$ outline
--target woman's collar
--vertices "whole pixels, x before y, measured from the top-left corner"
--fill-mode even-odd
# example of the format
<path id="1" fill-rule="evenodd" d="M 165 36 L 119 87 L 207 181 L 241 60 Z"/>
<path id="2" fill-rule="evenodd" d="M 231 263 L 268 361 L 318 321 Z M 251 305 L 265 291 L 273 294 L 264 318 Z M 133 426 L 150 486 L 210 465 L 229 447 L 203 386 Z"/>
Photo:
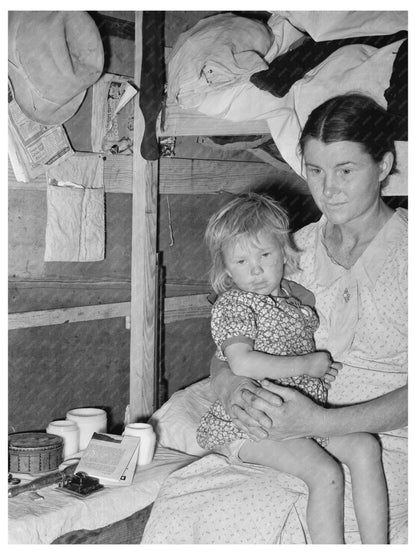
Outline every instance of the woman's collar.
<path id="1" fill-rule="evenodd" d="M 343 267 L 331 260 L 326 249 L 324 241 L 324 233 L 328 221 L 325 215 L 323 215 L 317 223 L 318 227 L 315 240 L 315 256 L 314 269 L 316 284 L 323 286 L 329 286 L 343 275 L 347 271 Z"/>
<path id="2" fill-rule="evenodd" d="M 374 286 L 382 269 L 383 269 L 387 257 L 391 256 L 392 252 L 398 242 L 400 235 L 405 232 L 405 221 L 400 211 L 396 211 L 379 231 L 367 248 L 353 266 L 349 270 L 336 263 L 329 257 L 324 241 L 324 233 L 327 222 L 327 218 L 323 215 L 318 222 L 318 231 L 316 235 L 315 254 L 316 252 L 314 269 L 317 284 L 323 286 L 328 286 L 335 282 L 336 280 L 350 272 L 355 274 L 357 279 L 361 273 L 361 279 Z"/>

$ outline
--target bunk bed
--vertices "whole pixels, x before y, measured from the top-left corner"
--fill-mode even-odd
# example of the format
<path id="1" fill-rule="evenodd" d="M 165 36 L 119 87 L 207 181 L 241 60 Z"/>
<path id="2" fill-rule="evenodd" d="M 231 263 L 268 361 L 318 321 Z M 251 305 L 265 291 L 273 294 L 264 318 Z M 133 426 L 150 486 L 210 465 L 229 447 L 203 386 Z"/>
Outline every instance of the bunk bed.
<path id="1" fill-rule="evenodd" d="M 163 182 L 163 175 L 180 170 L 189 177 L 190 170 L 183 162 L 167 158 L 147 159 L 138 152 L 131 158 L 116 156 L 106 161 L 104 168 L 104 179 L 107 190 L 131 192 L 133 213 L 132 233 L 131 302 L 112 306 L 92 307 L 81 315 L 79 310 L 55 311 L 53 315 L 57 323 L 73 318 L 89 318 L 126 317 L 130 330 L 130 420 L 135 421 L 150 418 L 158 434 L 158 443 L 154 463 L 136 475 L 137 492 L 136 501 L 126 505 L 125 511 L 115 523 L 113 514 L 111 518 L 91 519 L 88 525 L 57 530 L 55 537 L 48 536 L 47 541 L 57 543 L 139 543 L 153 502 L 164 479 L 174 469 L 186 465 L 205 454 L 196 443 L 194 434 L 199 418 L 214 399 L 207 379 L 176 393 L 161 408 L 158 403 L 157 380 L 157 334 L 160 317 L 165 324 L 176 319 L 209 316 L 210 307 L 205 294 L 164 298 L 164 312 L 160 316 L 158 293 L 158 258 L 156 250 L 158 195 L 164 192 L 192 191 L 179 182 L 172 184 Z M 288 141 L 288 135 L 280 135 L 280 128 L 289 129 L 296 119 L 299 126 L 299 113 L 294 110 L 300 108 L 300 120 L 304 119 L 311 108 L 309 100 L 304 106 L 301 101 L 310 98 L 306 85 L 313 72 L 298 79 L 296 87 L 290 87 L 290 96 L 281 96 L 268 90 L 267 67 L 256 67 L 256 79 L 244 79 L 232 88 L 232 101 L 226 107 L 208 99 L 203 106 L 181 106 L 177 98 L 170 97 L 158 117 L 157 134 L 159 141 L 179 136 L 224 136 L 271 135 L 277 147 L 277 156 L 256 152 L 273 171 L 286 176 L 292 186 L 305 190 L 305 182 L 293 168 L 298 169 L 293 147 L 293 127 Z M 387 195 L 407 195 L 407 137 L 401 137 L 399 156 L 401 173 L 391 181 L 386 190 Z M 383 100 L 383 93 L 389 86 L 393 59 L 405 39 L 402 35 L 399 40 L 383 46 L 391 66 L 389 71 L 367 90 Z M 143 12 L 136 12 L 135 65 L 135 83 L 141 84 L 143 52 L 142 44 Z M 146 123 L 138 97 L 135 106 L 134 145 L 142 144 Z M 370 45 L 363 46 L 341 44 L 334 52 L 345 56 L 345 48 L 354 48 L 359 57 L 369 59 L 377 48 Z M 30 315 L 12 315 L 11 326 L 15 328 L 39 322 L 41 315 L 34 312 Z M 322 95 L 330 96 L 346 90 L 348 82 L 336 82 L 332 88 L 326 88 L 322 80 L 316 104 L 324 99 Z M 227 190 L 227 184 L 204 182 L 203 187 L 211 186 L 216 192 Z M 241 115 L 247 113 L 247 106 L 261 106 L 261 110 L 248 119 Z M 141 495 L 146 471 L 149 476 L 149 487 L 145 495 Z M 376 57 L 377 68 L 383 65 L 383 55 Z M 305 39 L 296 35 L 297 44 L 302 45 Z M 220 93 L 230 91 L 229 87 L 220 87 Z M 394 32 L 403 31 L 399 23 Z M 174 49 L 170 54 L 171 58 L 179 51 Z M 243 178 L 241 190 L 247 185 Z"/>

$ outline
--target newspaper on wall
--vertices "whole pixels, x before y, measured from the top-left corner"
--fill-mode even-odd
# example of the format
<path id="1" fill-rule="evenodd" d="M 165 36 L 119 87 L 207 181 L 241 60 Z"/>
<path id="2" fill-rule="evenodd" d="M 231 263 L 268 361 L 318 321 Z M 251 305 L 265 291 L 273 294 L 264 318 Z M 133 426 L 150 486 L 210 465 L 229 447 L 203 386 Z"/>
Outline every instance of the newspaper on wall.
<path id="1" fill-rule="evenodd" d="M 134 104 L 131 100 L 138 92 L 127 76 L 105 73 L 93 86 L 91 132 L 92 152 L 120 154 L 132 154 L 134 123 Z"/>
<path id="2" fill-rule="evenodd" d="M 63 126 L 59 125 L 48 126 L 29 119 L 21 110 L 14 97 L 13 89 L 9 80 L 8 91 L 8 153 L 13 170 L 18 181 L 27 182 L 45 172 L 45 167 L 56 165 L 74 154 Z"/>
<path id="3" fill-rule="evenodd" d="M 112 434 L 106 434 L 94 433 L 76 469 L 76 472 L 84 472 L 91 476 L 99 479 L 100 483 L 107 485 L 131 485 L 136 468 L 140 444 L 140 438 L 131 436 L 120 436 Z"/>

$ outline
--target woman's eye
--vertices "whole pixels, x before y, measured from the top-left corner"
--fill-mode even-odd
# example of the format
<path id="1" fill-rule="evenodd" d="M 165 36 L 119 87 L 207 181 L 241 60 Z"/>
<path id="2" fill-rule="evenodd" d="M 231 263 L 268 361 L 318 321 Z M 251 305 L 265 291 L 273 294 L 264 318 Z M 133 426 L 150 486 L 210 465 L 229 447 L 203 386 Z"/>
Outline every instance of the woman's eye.
<path id="1" fill-rule="evenodd" d="M 271 253 L 270 252 L 266 252 L 261 255 L 264 257 L 269 257 Z"/>
<path id="2" fill-rule="evenodd" d="M 341 173 L 343 176 L 347 176 L 351 174 L 352 172 L 352 170 L 348 168 L 343 168 L 342 170 L 341 168 Z"/>
<path id="3" fill-rule="evenodd" d="M 237 264 L 240 264 L 238 265 L 244 264 L 245 260 L 243 259 L 239 259 L 241 260 L 237 260 Z"/>
<path id="4" fill-rule="evenodd" d="M 320 171 L 320 169 L 318 168 L 308 168 L 307 171 L 308 174 L 314 176 L 315 176 L 319 175 Z"/>

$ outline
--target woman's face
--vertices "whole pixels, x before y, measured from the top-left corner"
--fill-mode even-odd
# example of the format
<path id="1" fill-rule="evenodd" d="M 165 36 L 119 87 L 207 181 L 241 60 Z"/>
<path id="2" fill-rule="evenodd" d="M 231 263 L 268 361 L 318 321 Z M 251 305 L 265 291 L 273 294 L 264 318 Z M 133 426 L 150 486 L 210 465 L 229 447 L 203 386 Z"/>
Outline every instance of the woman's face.
<path id="1" fill-rule="evenodd" d="M 304 165 L 309 188 L 316 203 L 319 208 L 331 223 L 338 225 L 349 223 L 371 212 L 378 204 L 380 196 L 380 184 L 389 173 L 393 162 L 393 157 L 392 153 L 387 153 L 379 164 L 366 152 L 360 143 L 348 141 L 342 141 L 326 144 L 319 140 L 311 138 L 306 141 L 304 149 Z"/>

